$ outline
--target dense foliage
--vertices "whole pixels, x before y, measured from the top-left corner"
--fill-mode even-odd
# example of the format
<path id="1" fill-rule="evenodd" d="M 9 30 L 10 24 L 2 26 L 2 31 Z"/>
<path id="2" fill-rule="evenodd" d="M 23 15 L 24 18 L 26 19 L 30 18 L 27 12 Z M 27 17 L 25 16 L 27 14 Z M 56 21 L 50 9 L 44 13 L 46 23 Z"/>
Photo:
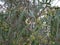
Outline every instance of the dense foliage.
<path id="1" fill-rule="evenodd" d="M 60 43 L 60 28 L 59 30 L 60 26 L 60 8 L 58 7 L 52 7 L 51 4 L 52 0 L 41 0 L 43 1 L 37 0 L 30 0 L 32 1 L 28 0 L 2 0 L 5 2 L 3 6 L 6 7 L 5 13 L 4 11 L 1 11 L 0 14 L 0 45 L 60 45 L 59 41 Z M 36 3 L 37 2 L 39 3 Z"/>

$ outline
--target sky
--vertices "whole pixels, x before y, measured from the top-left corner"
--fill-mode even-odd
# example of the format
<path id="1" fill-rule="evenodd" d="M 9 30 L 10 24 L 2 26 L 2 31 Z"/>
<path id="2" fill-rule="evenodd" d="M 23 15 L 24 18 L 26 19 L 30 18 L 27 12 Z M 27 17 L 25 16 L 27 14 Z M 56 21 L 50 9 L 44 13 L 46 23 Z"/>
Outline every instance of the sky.
<path id="1" fill-rule="evenodd" d="M 57 6 L 60 7 L 60 0 L 55 0 L 52 2 L 51 3 L 52 8 L 53 6 Z"/>
<path id="2" fill-rule="evenodd" d="M 51 2 L 51 5 L 54 6 L 59 6 L 60 8 L 60 0 L 53 0 L 55 1 Z M 6 2 L 1 2 L 0 0 L 0 4 L 2 5 Z M 31 2 L 33 1 L 31 0 L 30 0 Z M 43 0 L 39 0 L 41 1 Z M 37 4 L 37 1 L 36 2 Z"/>
<path id="3" fill-rule="evenodd" d="M 56 6 L 60 7 L 60 0 L 55 0 L 51 2 L 51 6 L 54 7 L 52 6 Z M 0 6 L 1 4 L 3 7 L 3 8 L 0 8 L 0 12 L 4 10 L 5 9 L 2 9 L 6 7 L 3 6 L 4 4 L 5 2 L 0 1 Z M 36 4 L 38 4 L 37 0 L 36 0 Z M 32 2 L 34 1 L 30 0 L 32 4 Z M 43 1 L 41 0 L 40 0 L 41 2 Z"/>
<path id="4" fill-rule="evenodd" d="M 56 6 L 60 7 L 60 0 L 53 0 L 55 1 L 51 2 L 51 6 Z M 0 4 L 3 5 L 4 5 L 5 2 L 1 2 L 0 0 Z M 36 5 L 38 3 L 37 0 L 36 1 Z M 31 2 L 33 1 L 31 0 L 30 0 Z M 41 2 L 43 1 L 41 0 L 40 0 Z"/>
<path id="5" fill-rule="evenodd" d="M 60 0 L 55 0 L 51 2 L 51 6 L 54 7 L 52 6 L 56 6 L 60 7 Z M 38 4 L 37 0 L 36 0 L 36 4 Z M 33 0 L 29 0 L 32 2 L 33 2 Z M 39 1 L 42 2 L 42 0 Z"/>
<path id="6" fill-rule="evenodd" d="M 4 5 L 5 2 L 1 2 L 0 0 L 0 4 L 3 5 Z"/>

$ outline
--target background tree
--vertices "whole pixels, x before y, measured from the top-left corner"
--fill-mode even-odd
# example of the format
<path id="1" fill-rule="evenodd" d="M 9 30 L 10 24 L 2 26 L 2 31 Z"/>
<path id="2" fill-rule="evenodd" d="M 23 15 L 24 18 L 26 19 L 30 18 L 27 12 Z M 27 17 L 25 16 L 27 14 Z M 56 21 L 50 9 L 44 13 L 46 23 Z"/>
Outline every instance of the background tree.
<path id="1" fill-rule="evenodd" d="M 60 19 L 59 21 L 60 17 L 60 7 L 52 7 L 51 4 L 52 0 L 41 0 L 43 1 L 37 0 L 2 0 L 4 1 L 4 5 L 0 5 L 2 6 L 1 10 L 2 8 L 5 9 L 5 13 L 3 9 L 0 13 L 0 45 L 59 45 L 60 43 L 59 44 L 60 40 L 60 36 L 59 38 L 60 34 L 59 36 L 60 32 L 59 30 L 60 24 Z"/>

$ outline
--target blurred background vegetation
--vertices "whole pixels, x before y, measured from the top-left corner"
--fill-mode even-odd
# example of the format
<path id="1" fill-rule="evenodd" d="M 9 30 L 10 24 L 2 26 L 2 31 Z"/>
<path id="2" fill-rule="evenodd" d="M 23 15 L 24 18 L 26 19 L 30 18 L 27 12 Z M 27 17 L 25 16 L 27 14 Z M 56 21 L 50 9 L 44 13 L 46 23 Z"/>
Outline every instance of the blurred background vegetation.
<path id="1" fill-rule="evenodd" d="M 60 45 L 60 7 L 56 6 L 57 7 L 53 6 L 52 8 L 51 3 L 51 2 L 55 0 L 0 0 L 2 3 L 0 5 L 0 45 Z"/>

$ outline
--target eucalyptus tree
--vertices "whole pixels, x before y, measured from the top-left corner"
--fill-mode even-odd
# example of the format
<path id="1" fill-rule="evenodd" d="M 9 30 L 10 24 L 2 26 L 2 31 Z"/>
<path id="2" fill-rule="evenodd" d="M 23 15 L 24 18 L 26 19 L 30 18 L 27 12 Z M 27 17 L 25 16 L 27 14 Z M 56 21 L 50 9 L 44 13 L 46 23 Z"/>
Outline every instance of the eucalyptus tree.
<path id="1" fill-rule="evenodd" d="M 51 4 L 52 0 L 2 0 L 5 2 L 3 6 L 6 8 L 5 13 L 4 10 L 0 13 L 0 38 L 1 36 L 0 41 L 1 39 L 0 43 L 1 41 L 0 45 L 58 45 L 56 43 L 60 42 L 59 41 L 59 31 L 60 23 L 59 18 L 60 20 L 60 14 L 59 16 L 60 12 L 60 8 L 59 7 L 55 7 L 53 6 L 52 8 Z"/>

